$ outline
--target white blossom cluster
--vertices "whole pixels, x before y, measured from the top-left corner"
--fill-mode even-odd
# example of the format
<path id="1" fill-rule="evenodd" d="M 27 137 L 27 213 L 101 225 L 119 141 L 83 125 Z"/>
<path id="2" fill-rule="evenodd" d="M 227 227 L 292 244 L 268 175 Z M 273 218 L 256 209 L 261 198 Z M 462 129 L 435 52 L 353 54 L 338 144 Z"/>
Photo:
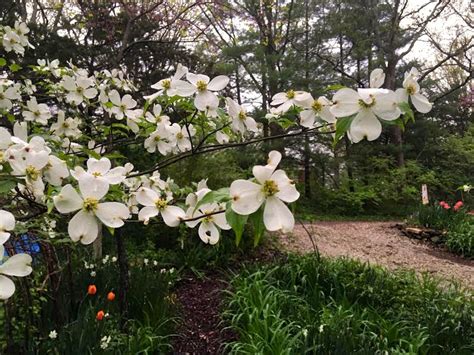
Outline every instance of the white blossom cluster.
<path id="1" fill-rule="evenodd" d="M 210 199 L 216 191 L 211 191 L 205 181 L 201 181 L 193 192 L 185 194 L 171 178 L 163 179 L 155 165 L 146 171 L 138 171 L 117 152 L 116 146 L 131 144 L 150 156 L 150 161 L 171 161 L 186 154 L 190 156 L 204 147 L 216 148 L 231 142 L 240 142 L 260 136 L 261 131 L 255 119 L 249 116 L 245 107 L 229 97 L 219 95 L 228 85 L 230 78 L 221 74 L 211 79 L 206 75 L 191 73 L 185 66 L 177 65 L 175 74 L 152 85 L 155 93 L 140 98 L 133 83 L 121 69 L 91 73 L 70 63 L 63 67 L 57 60 L 40 59 L 32 69 L 42 80 L 42 92 L 29 80 L 11 81 L 6 70 L 0 80 L 0 114 L 11 120 L 11 127 L 0 127 L 0 183 L 4 177 L 14 182 L 7 195 L 18 197 L 35 206 L 43 206 L 44 213 L 69 216 L 67 233 L 72 241 L 90 244 L 96 240 L 104 224 L 110 230 L 122 227 L 127 220 L 134 220 L 147 224 L 159 217 L 169 228 L 184 224 L 191 229 L 198 226 L 198 234 L 204 243 L 214 244 L 218 242 L 221 230 L 233 229 L 231 217 L 238 218 L 261 213 L 264 226 L 269 231 L 292 231 L 295 221 L 287 205 L 300 197 L 294 183 L 283 170 L 276 168 L 283 157 L 278 151 L 270 151 L 266 164 L 253 167 L 253 178 L 235 180 L 220 199 Z M 403 87 L 394 91 L 380 88 L 385 78 L 381 69 L 371 72 L 370 88 L 354 90 L 349 88 L 338 89 L 331 101 L 326 97 L 313 98 L 310 93 L 292 90 L 274 95 L 271 103 L 274 107 L 269 117 L 276 120 L 290 110 L 296 110 L 301 128 L 315 130 L 336 125 L 341 118 L 352 119 L 347 134 L 354 143 L 364 139 L 373 140 L 380 136 L 382 129 L 381 121 L 395 121 L 403 114 L 402 106 L 410 100 L 419 112 L 428 112 L 432 106 L 421 93 L 417 80 L 419 73 L 414 69 L 405 75 Z M 25 276 L 31 272 L 31 257 L 19 253 L 0 265 L 1 298 L 9 298 L 14 290 L 14 284 L 4 275 Z M 2 47 L 5 52 L 23 55 L 25 48 L 31 47 L 26 36 L 29 31 L 25 23 L 16 23 L 13 29 L 7 26 L 0 29 Z M 0 240 L 2 245 L 13 228 L 11 212 L 2 211 L 0 215 Z M 61 232 L 54 226 L 47 226 L 46 231 L 55 235 Z"/>

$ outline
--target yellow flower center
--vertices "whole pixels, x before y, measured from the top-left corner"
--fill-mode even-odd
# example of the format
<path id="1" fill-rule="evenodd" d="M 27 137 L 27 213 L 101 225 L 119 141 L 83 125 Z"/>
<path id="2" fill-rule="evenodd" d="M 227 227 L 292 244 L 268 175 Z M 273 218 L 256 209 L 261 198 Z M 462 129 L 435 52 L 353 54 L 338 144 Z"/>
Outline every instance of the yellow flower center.
<path id="1" fill-rule="evenodd" d="M 245 112 L 244 111 L 240 111 L 238 117 L 240 120 L 244 121 L 246 118 L 247 117 Z"/>
<path id="2" fill-rule="evenodd" d="M 412 95 L 415 94 L 416 90 L 414 85 L 409 85 L 406 89 L 406 90 L 408 94 L 408 95 Z"/>
<path id="3" fill-rule="evenodd" d="M 124 106 L 123 104 L 119 106 L 119 108 L 121 112 L 125 112 L 127 108 L 125 104 Z"/>
<path id="4" fill-rule="evenodd" d="M 99 202 L 98 200 L 94 198 L 89 197 L 85 199 L 83 203 L 83 209 L 88 212 L 94 212 L 97 210 Z"/>
<path id="5" fill-rule="evenodd" d="M 162 86 L 165 90 L 167 90 L 171 88 L 171 81 L 169 79 L 165 79 L 164 81 L 163 79 Z"/>
<path id="6" fill-rule="evenodd" d="M 26 169 L 25 172 L 27 177 L 32 180 L 36 180 L 38 179 L 40 175 L 40 171 L 33 166 L 29 165 Z"/>
<path id="7" fill-rule="evenodd" d="M 316 100 L 314 100 L 311 107 L 313 111 L 317 112 L 317 113 L 321 111 L 323 106 L 322 105 L 321 103 Z"/>
<path id="8" fill-rule="evenodd" d="M 359 106 L 363 108 L 370 108 L 374 106 L 376 102 L 374 97 L 371 95 L 370 94 L 371 101 L 372 102 L 368 103 L 361 99 L 358 100 Z"/>
<path id="9" fill-rule="evenodd" d="M 198 82 L 197 80 L 196 86 L 199 92 L 200 90 L 201 92 L 207 90 L 207 83 L 205 81 L 199 80 Z"/>
<path id="10" fill-rule="evenodd" d="M 272 180 L 268 180 L 264 182 L 263 187 L 263 192 L 267 197 L 272 196 L 279 192 L 279 190 L 277 184 Z"/>
<path id="11" fill-rule="evenodd" d="M 84 90 L 82 87 L 77 87 L 76 90 L 77 93 L 82 94 Z"/>
<path id="12" fill-rule="evenodd" d="M 95 177 L 98 177 L 103 175 L 99 172 L 94 172 L 91 174 Z"/>
<path id="13" fill-rule="evenodd" d="M 294 99 L 295 97 L 295 91 L 293 90 L 289 90 L 286 94 L 287 98 L 290 99 Z"/>
<path id="14" fill-rule="evenodd" d="M 157 142 L 159 142 L 161 139 L 162 138 L 158 135 L 154 137 L 154 141 Z"/>
<path id="15" fill-rule="evenodd" d="M 184 136 L 182 132 L 178 132 L 176 136 L 178 140 L 179 139 L 183 139 L 184 137 Z"/>
<path id="16" fill-rule="evenodd" d="M 158 199 L 155 203 L 156 208 L 161 211 L 162 210 L 167 206 L 167 201 L 163 199 Z"/>

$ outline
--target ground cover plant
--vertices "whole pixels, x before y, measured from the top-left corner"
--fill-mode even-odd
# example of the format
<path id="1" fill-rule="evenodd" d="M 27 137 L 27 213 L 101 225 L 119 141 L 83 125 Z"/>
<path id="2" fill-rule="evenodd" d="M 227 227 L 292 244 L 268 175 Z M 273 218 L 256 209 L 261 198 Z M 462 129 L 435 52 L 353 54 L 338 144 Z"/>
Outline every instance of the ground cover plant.
<path id="1" fill-rule="evenodd" d="M 224 315 L 240 338 L 227 346 L 227 350 L 232 353 L 291 354 L 297 353 L 342 354 L 354 353 L 361 354 L 386 353 L 441 354 L 471 354 L 474 348 L 474 300 L 471 293 L 455 286 L 442 285 L 430 276 L 416 276 L 414 272 L 404 271 L 393 273 L 385 269 L 346 259 L 331 260 L 316 255 L 290 256 L 288 260 L 258 268 L 253 267 L 234 276 L 228 298 L 228 308 Z"/>

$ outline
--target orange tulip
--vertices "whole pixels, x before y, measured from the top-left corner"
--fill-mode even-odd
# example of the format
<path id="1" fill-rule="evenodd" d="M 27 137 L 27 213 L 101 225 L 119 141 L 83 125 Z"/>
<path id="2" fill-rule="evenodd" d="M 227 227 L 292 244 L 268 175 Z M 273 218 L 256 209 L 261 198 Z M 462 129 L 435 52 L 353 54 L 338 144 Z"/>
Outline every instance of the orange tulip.
<path id="1" fill-rule="evenodd" d="M 115 293 L 113 292 L 109 292 L 107 296 L 107 298 L 109 301 L 113 301 L 115 298 Z"/>
<path id="2" fill-rule="evenodd" d="M 103 320 L 103 319 L 105 315 L 104 311 L 102 310 L 98 311 L 98 312 L 96 316 L 96 319 L 99 321 Z"/>
<path id="3" fill-rule="evenodd" d="M 88 288 L 88 294 L 91 295 L 95 295 L 97 291 L 97 289 L 95 285 L 89 285 Z"/>

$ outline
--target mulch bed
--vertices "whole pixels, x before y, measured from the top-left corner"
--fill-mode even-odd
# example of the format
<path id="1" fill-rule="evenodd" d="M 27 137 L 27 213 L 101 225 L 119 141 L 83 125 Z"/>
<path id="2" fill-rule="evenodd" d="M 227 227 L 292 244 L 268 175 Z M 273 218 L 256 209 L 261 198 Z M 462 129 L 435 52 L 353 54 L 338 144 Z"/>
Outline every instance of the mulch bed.
<path id="1" fill-rule="evenodd" d="M 236 339 L 236 335 L 231 329 L 226 329 L 221 317 L 221 313 L 224 301 L 224 291 L 228 286 L 222 275 L 216 274 L 211 274 L 202 279 L 194 276 L 183 279 L 175 292 L 181 308 L 181 312 L 182 322 L 178 329 L 179 336 L 174 343 L 173 349 L 175 354 L 184 354 L 188 353 L 199 354 L 216 354 L 223 353 L 223 344 L 230 342 Z"/>

